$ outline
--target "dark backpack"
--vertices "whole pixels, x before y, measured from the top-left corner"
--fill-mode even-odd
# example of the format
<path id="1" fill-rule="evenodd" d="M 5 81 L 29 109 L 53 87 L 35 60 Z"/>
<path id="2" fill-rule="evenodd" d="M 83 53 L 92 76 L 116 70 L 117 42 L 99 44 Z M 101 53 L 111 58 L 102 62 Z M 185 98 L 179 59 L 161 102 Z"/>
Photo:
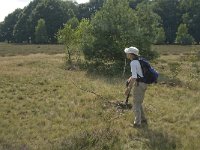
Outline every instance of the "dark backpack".
<path id="1" fill-rule="evenodd" d="M 139 57 L 139 59 L 138 59 L 140 63 L 142 70 L 144 78 L 143 76 L 142 79 L 138 74 L 138 81 L 144 82 L 144 83 L 148 84 L 157 83 L 158 76 L 158 72 L 152 67 L 146 59 Z"/>

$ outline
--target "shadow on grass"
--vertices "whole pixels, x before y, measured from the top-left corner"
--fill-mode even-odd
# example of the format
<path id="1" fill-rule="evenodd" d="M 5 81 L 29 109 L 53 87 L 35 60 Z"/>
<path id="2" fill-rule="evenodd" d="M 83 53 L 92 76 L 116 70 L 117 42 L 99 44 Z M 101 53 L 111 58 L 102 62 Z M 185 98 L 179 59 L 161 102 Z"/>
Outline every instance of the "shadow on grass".
<path id="1" fill-rule="evenodd" d="M 80 68 L 81 69 L 87 72 L 88 75 L 97 76 L 95 75 L 99 76 L 110 77 L 122 77 L 124 69 L 124 62 L 108 62 L 110 63 L 102 62 L 81 62 L 83 63 L 79 63 L 78 65 Z M 125 73 L 130 74 L 130 68 L 128 64 L 126 67 Z"/>
<path id="2" fill-rule="evenodd" d="M 165 75 L 161 73 L 160 72 L 158 80 L 158 84 L 159 84 L 175 87 L 176 86 L 180 87 L 184 85 L 183 84 L 181 80 L 177 78 L 170 78 L 170 77 Z"/>
<path id="3" fill-rule="evenodd" d="M 178 141 L 179 140 L 174 137 L 175 136 L 170 135 L 167 133 L 163 131 L 159 131 L 153 130 L 148 128 L 148 126 L 146 127 L 139 130 L 139 131 L 141 135 L 142 136 L 147 139 L 148 139 L 146 144 L 147 144 L 150 149 L 155 150 L 175 150 L 177 147 Z"/>

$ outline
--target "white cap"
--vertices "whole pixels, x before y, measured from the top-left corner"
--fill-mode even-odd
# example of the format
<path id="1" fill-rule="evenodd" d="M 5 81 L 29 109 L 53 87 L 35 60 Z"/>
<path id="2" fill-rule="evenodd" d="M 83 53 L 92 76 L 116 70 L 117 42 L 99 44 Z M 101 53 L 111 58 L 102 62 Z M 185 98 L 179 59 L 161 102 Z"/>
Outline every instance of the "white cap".
<path id="1" fill-rule="evenodd" d="M 127 53 L 135 54 L 135 55 L 139 56 L 139 50 L 135 47 L 128 47 L 130 48 L 125 48 L 124 52 Z"/>

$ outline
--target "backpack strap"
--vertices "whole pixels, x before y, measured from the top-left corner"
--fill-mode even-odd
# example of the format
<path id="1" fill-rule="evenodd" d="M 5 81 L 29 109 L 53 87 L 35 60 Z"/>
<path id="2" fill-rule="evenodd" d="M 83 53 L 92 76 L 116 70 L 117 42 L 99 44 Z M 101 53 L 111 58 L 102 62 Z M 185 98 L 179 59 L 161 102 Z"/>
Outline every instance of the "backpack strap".
<path id="1" fill-rule="evenodd" d="M 137 77 L 136 81 L 139 82 L 144 82 L 144 77 L 142 77 L 138 74 L 137 73 Z M 136 60 L 138 60 L 139 64 L 140 64 L 142 73 L 143 73 L 142 66 L 140 62 L 140 58 L 141 59 L 139 56 Z"/>
<path id="2" fill-rule="evenodd" d="M 142 77 L 138 74 L 137 73 L 137 77 L 136 81 L 139 82 L 144 82 L 144 78 Z M 138 60 L 138 61 L 140 65 L 142 70 L 142 64 L 141 66 L 140 60 L 142 60 L 142 57 L 137 57 L 132 60 Z M 143 74 L 143 69 L 142 72 Z"/>

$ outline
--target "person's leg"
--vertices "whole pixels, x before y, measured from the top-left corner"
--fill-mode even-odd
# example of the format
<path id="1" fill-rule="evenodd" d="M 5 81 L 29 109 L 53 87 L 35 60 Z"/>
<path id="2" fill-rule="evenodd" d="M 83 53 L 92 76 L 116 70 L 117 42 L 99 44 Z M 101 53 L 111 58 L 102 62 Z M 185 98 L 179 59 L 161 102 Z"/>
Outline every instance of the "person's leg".
<path id="1" fill-rule="evenodd" d="M 141 107 L 141 121 L 147 120 L 146 119 L 144 112 L 142 104 Z"/>
<path id="2" fill-rule="evenodd" d="M 135 124 L 136 124 L 140 125 L 142 120 L 145 119 L 146 119 L 144 113 L 142 105 L 144 97 L 144 96 L 146 89 L 146 84 L 142 83 L 137 83 L 139 84 L 136 84 L 134 88 L 133 95 L 134 100 L 133 107 L 135 115 L 134 125 Z"/>
<path id="3" fill-rule="evenodd" d="M 135 124 L 140 125 L 141 123 L 141 104 L 138 102 L 134 102 L 133 107 L 135 116 L 134 123 Z"/>

